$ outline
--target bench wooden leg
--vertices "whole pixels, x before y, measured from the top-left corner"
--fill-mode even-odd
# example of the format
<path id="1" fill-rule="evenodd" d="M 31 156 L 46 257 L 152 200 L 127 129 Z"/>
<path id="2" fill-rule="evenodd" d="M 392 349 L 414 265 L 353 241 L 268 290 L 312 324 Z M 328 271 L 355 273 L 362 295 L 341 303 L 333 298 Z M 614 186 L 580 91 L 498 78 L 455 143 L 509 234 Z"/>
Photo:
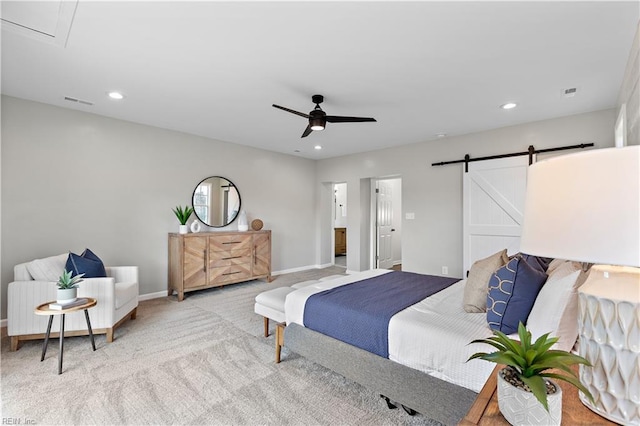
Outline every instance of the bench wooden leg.
<path id="1" fill-rule="evenodd" d="M 133 320 L 135 320 L 137 315 L 137 307 L 133 309 L 130 315 L 130 319 Z"/>
<path id="2" fill-rule="evenodd" d="M 280 363 L 281 359 L 281 349 L 284 344 L 284 329 L 286 325 L 285 323 L 280 323 L 276 324 L 276 334 L 275 338 L 276 352 L 275 361 L 276 363 Z"/>
<path id="3" fill-rule="evenodd" d="M 264 337 L 268 337 L 269 335 L 269 318 L 267 317 L 263 317 L 264 319 Z"/>

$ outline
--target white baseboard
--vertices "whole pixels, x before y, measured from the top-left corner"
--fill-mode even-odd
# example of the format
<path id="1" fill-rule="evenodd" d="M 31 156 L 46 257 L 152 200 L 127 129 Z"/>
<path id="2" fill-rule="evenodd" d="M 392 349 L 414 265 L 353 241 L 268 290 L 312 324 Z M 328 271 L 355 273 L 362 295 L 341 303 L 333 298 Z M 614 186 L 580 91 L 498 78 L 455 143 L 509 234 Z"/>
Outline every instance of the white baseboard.
<path id="1" fill-rule="evenodd" d="M 144 301 L 158 298 L 167 297 L 168 292 L 166 290 L 158 292 L 144 294 L 139 296 L 138 300 L 140 301 Z"/>
<path id="2" fill-rule="evenodd" d="M 320 269 L 328 267 L 333 266 L 330 262 L 326 264 L 322 265 L 310 265 L 294 268 L 278 271 L 274 271 L 273 270 L 272 275 L 278 275 L 299 272 L 311 269 Z"/>
<path id="3" fill-rule="evenodd" d="M 328 264 L 320 265 L 311 265 L 295 268 L 272 272 L 272 275 L 279 275 L 291 273 L 295 272 L 299 272 L 311 269 L 320 269 L 332 266 L 332 264 Z M 158 298 L 167 297 L 167 289 L 162 291 L 156 292 L 139 295 L 139 301 L 143 301 L 150 300 Z M 7 327 L 7 319 L 2 319 L 0 322 L 0 327 Z M 350 271 L 346 271 L 346 273 L 353 273 Z"/>

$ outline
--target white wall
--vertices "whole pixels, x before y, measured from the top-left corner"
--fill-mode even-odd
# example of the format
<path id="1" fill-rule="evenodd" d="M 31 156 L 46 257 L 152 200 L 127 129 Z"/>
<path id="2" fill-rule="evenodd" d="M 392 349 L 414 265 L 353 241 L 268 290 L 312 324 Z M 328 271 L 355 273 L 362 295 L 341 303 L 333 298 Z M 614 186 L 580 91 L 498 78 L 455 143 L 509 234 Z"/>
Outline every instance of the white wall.
<path id="1" fill-rule="evenodd" d="M 597 148 L 613 146 L 613 131 L 615 120 L 615 109 L 601 111 L 525 124 L 489 131 L 365 153 L 318 161 L 316 187 L 320 188 L 327 182 L 346 182 L 348 186 L 349 209 L 348 214 L 349 231 L 347 236 L 349 251 L 347 270 L 357 270 L 368 269 L 366 261 L 369 251 L 367 230 L 360 226 L 362 218 L 369 218 L 369 206 L 365 192 L 370 189 L 365 183 L 372 178 L 390 176 L 402 176 L 402 213 L 415 212 L 415 220 L 402 220 L 402 258 L 403 270 L 439 275 L 442 265 L 447 265 L 451 276 L 462 278 L 462 165 L 432 167 L 431 163 L 464 158 L 467 153 L 474 157 L 523 151 L 530 145 L 539 149 L 593 142 Z M 324 222 L 318 221 L 318 235 L 329 235 L 329 229 L 323 228 Z M 326 196 L 316 198 L 321 212 L 325 208 Z M 326 249 L 319 254 L 320 259 L 329 258 Z"/>
<path id="2" fill-rule="evenodd" d="M 2 139 L 1 184 L 2 318 L 6 318 L 6 288 L 13 278 L 13 266 L 18 263 L 71 251 L 80 252 L 89 246 L 109 265 L 138 265 L 140 269 L 140 293 L 145 294 L 167 291 L 167 232 L 177 232 L 178 222 L 171 210 L 176 205 L 191 205 L 192 191 L 202 179 L 214 175 L 225 176 L 237 184 L 249 221 L 257 217 L 264 221 L 264 229 L 272 229 L 272 270 L 279 271 L 315 266 L 315 231 L 312 219 L 316 213 L 314 187 L 315 165 L 314 161 L 108 118 L 19 99 L 2 96 L 1 135 Z M 225 229 L 238 229 L 236 221 Z"/>
<path id="3" fill-rule="evenodd" d="M 639 22 L 630 52 L 629 57 L 624 76 L 623 82 L 621 86 L 618 98 L 618 104 L 617 114 L 619 114 L 622 105 L 625 105 L 626 111 L 626 139 L 627 145 L 640 145 L 640 24 Z"/>
<path id="4" fill-rule="evenodd" d="M 346 227 L 347 225 L 346 219 L 347 205 L 347 185 L 344 183 L 338 183 L 334 185 L 334 196 L 335 202 L 334 206 L 335 218 L 335 223 L 334 225 L 336 228 L 341 227 Z"/>

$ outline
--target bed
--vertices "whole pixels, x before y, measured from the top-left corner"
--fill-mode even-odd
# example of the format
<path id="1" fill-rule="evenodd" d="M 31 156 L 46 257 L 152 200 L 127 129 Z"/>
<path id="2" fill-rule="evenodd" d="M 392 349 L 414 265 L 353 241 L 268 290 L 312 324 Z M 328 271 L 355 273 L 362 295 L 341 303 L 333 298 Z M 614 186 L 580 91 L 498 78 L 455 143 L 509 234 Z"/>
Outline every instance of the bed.
<path id="1" fill-rule="evenodd" d="M 409 409 L 446 424 L 457 424 L 464 416 L 494 368 L 494 364 L 482 360 L 466 361 L 474 352 L 491 350 L 491 346 L 480 344 L 468 345 L 473 340 L 492 336 L 492 331 L 487 324 L 487 314 L 483 312 L 471 313 L 465 310 L 463 300 L 469 286 L 467 280 L 460 280 L 404 309 L 392 316 L 388 323 L 388 358 L 383 357 L 305 326 L 305 307 L 312 296 L 367 280 L 391 277 L 392 271 L 376 269 L 354 274 L 304 287 L 287 295 L 285 303 L 286 327 L 284 331 L 284 346 L 297 353 L 377 392 Z M 551 272 L 536 297 L 527 325 L 534 336 L 548 332 L 562 336 L 560 349 L 571 349 L 577 335 L 577 289 L 581 272 L 579 265 L 559 260 L 553 269 L 559 272 L 552 278 Z"/>

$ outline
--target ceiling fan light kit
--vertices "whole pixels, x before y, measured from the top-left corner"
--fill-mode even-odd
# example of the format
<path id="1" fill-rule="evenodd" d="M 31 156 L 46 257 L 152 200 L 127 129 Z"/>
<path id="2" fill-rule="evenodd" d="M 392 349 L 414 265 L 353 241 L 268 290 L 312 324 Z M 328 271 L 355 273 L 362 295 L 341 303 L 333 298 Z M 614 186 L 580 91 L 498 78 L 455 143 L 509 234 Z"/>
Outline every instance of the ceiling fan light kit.
<path id="1" fill-rule="evenodd" d="M 312 95 L 312 102 L 316 104 L 315 108 L 308 114 L 303 113 L 284 107 L 275 104 L 271 105 L 274 107 L 308 119 L 308 125 L 301 137 L 303 138 L 309 135 L 313 131 L 319 131 L 324 130 L 327 122 L 332 123 L 359 122 L 376 122 L 375 118 L 363 117 L 331 116 L 326 114 L 321 108 L 320 105 L 324 99 L 322 95 Z"/>

